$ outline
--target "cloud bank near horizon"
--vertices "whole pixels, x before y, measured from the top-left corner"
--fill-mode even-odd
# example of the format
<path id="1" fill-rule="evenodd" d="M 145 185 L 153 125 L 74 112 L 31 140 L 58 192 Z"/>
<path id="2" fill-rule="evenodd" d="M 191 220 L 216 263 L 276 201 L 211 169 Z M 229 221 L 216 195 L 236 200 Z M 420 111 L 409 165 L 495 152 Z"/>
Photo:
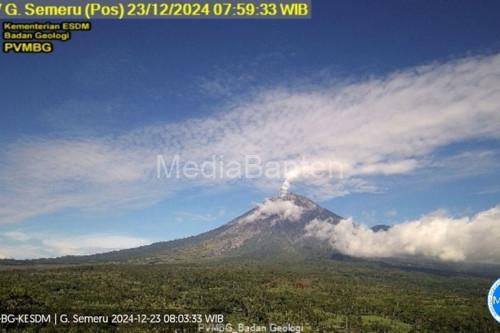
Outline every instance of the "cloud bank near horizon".
<path id="1" fill-rule="evenodd" d="M 416 220 L 393 225 L 390 229 L 375 231 L 364 225 L 357 224 L 350 218 L 342 220 L 336 225 L 316 219 L 305 226 L 307 235 L 328 241 L 332 248 L 342 253 L 350 256 L 368 258 L 394 258 L 417 257 L 443 261 L 456 262 L 485 263 L 496 264 L 500 263 L 500 210 L 500 204 L 490 209 L 480 212 L 471 217 L 453 218 L 440 211 L 425 215 Z"/>
<path id="2" fill-rule="evenodd" d="M 69 255 L 89 255 L 136 247 L 151 244 L 153 241 L 142 238 L 124 235 L 102 234 L 92 233 L 94 234 L 72 235 L 33 233 L 29 233 L 19 230 L 0 233 L 0 239 L 2 243 L 0 246 L 0 259 L 26 259 L 51 258 Z"/>
<path id="3" fill-rule="evenodd" d="M 118 136 L 52 138 L 48 137 L 31 137 L 6 145 L 0 167 L 0 223 L 16 222 L 69 208 L 85 211 L 107 211 L 119 208 L 147 207 L 183 189 L 208 186 L 215 188 L 234 180 L 222 179 L 170 179 L 167 183 L 155 180 L 157 155 L 171 156 L 180 155 L 185 160 L 199 163 L 210 159 L 212 155 L 223 155 L 226 160 L 243 163 L 244 155 L 257 155 L 264 161 L 292 161 L 304 158 L 311 163 L 293 171 L 293 182 L 307 182 L 311 192 L 322 198 L 331 198 L 357 192 L 378 191 L 371 177 L 409 174 L 417 170 L 438 165 L 431 155 L 438 149 L 447 145 L 480 138 L 498 140 L 500 136 L 500 55 L 467 58 L 442 64 L 438 63 L 400 71 L 387 76 L 349 83 L 323 84 L 298 88 L 277 87 L 237 98 L 212 116 L 140 128 Z M 343 167 L 343 178 L 312 177 L 310 170 L 313 162 L 336 162 Z M 243 179 L 240 183 L 261 188 L 277 188 L 283 179 Z M 498 163 L 497 151 L 492 151 L 494 165 Z"/>

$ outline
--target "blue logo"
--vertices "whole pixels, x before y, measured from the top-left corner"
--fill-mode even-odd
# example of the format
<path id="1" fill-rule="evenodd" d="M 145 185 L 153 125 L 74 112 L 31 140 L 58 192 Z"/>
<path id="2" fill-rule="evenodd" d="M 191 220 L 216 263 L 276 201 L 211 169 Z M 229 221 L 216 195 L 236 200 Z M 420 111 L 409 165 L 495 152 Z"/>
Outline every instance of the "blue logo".
<path id="1" fill-rule="evenodd" d="M 498 279 L 493 285 L 490 289 L 488 296 L 488 305 L 490 312 L 494 319 L 500 323 L 500 279 Z"/>

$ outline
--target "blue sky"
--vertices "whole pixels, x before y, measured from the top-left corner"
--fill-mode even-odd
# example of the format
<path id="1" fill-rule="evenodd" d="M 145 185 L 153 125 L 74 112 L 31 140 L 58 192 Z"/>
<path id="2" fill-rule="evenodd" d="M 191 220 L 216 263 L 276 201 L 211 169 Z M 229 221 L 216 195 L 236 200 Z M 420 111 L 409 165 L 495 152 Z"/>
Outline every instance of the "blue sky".
<path id="1" fill-rule="evenodd" d="M 312 20 L 164 20 L 94 21 L 92 31 L 75 33 L 71 42 L 57 43 L 53 55 L 1 55 L 0 168 L 0 256 L 23 257 L 91 252 L 107 242 L 122 247 L 195 234 L 219 226 L 277 192 L 281 180 L 265 181 L 214 182 L 180 181 L 166 184 L 144 176 L 145 171 L 156 167 L 156 154 L 180 153 L 187 158 L 201 159 L 200 146 L 210 152 L 235 156 L 246 151 L 286 159 L 299 153 L 317 160 L 339 156 L 353 167 L 341 189 L 325 181 L 302 179 L 292 183 L 292 191 L 309 195 L 334 212 L 369 225 L 410 220 L 441 208 L 455 216 L 471 215 L 500 203 L 498 88 L 500 43 L 499 2 L 475 2 L 397 1 L 318 1 L 314 1 Z M 353 106 L 360 109 L 345 119 L 339 115 Z M 453 105 L 449 118 L 441 117 L 447 105 Z M 408 134 L 393 129 L 408 127 Z M 261 121 L 269 125 L 253 128 Z"/>

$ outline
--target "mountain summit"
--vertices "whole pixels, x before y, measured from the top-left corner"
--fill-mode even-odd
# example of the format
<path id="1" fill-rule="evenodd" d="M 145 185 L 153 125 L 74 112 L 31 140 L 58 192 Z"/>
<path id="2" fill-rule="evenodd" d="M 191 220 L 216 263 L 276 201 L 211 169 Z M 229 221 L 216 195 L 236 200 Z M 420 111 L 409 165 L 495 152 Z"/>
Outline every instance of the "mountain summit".
<path id="1" fill-rule="evenodd" d="M 319 250 L 324 251 L 326 247 L 318 248 L 318 241 L 309 239 L 306 235 L 305 226 L 314 219 L 320 219 L 335 224 L 343 218 L 321 207 L 308 198 L 294 194 L 288 194 L 283 196 L 267 199 L 248 212 L 238 217 L 220 228 L 221 232 L 216 237 L 219 245 L 214 253 L 216 255 L 224 254 L 229 255 L 275 256 L 290 255 L 303 257 Z"/>

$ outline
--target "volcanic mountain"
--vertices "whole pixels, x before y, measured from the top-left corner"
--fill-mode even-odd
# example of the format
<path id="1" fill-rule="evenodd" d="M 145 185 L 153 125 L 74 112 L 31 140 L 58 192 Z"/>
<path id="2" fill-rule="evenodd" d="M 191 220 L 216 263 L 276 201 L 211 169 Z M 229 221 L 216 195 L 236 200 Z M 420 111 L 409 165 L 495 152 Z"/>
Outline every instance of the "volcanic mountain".
<path id="1" fill-rule="evenodd" d="M 249 211 L 216 229 L 199 235 L 183 239 L 166 242 L 161 242 L 139 248 L 114 252 L 121 255 L 125 254 L 129 259 L 136 258 L 140 260 L 157 261 L 175 261 L 194 258 L 198 259 L 216 257 L 287 257 L 302 258 L 312 256 L 322 256 L 332 251 L 328 245 L 306 235 L 305 226 L 314 219 L 320 219 L 336 225 L 342 218 L 330 211 L 319 206 L 308 198 L 294 194 L 288 194 L 278 197 L 274 197 L 266 200 Z"/>
<path id="2" fill-rule="evenodd" d="M 312 220 L 319 219 L 328 223 L 337 224 L 342 218 L 330 211 L 321 207 L 306 197 L 294 194 L 286 194 L 278 197 L 269 198 L 244 214 L 217 228 L 199 235 L 171 241 L 160 242 L 145 246 L 88 256 L 71 256 L 52 259 L 46 259 L 36 260 L 37 263 L 77 263 L 100 262 L 125 262 L 148 263 L 175 262 L 214 258 L 234 257 L 261 258 L 265 257 L 276 258 L 289 258 L 300 259 L 312 257 L 327 257 L 332 250 L 327 243 L 308 236 L 305 227 Z"/>
<path id="3" fill-rule="evenodd" d="M 343 218 L 321 207 L 306 197 L 294 194 L 285 194 L 277 197 L 269 198 L 244 214 L 215 229 L 198 235 L 176 240 L 160 242 L 140 247 L 86 256 L 70 256 L 48 259 L 24 260 L 0 260 L 0 266 L 33 265 L 53 264 L 57 265 L 107 263 L 134 263 L 138 264 L 179 263 L 216 259 L 231 259 L 240 260 L 269 259 L 287 262 L 291 260 L 330 259 L 338 261 L 359 262 L 370 262 L 377 261 L 385 267 L 396 267 L 400 269 L 409 269 L 456 272 L 488 274 L 498 274 L 498 266 L 470 265 L 438 262 L 421 258 L 390 258 L 356 259 L 342 254 L 332 248 L 328 241 L 309 236 L 306 227 L 311 221 L 317 220 L 334 225 L 338 224 Z M 376 232 L 387 231 L 391 226 L 379 225 L 371 228 Z"/>

